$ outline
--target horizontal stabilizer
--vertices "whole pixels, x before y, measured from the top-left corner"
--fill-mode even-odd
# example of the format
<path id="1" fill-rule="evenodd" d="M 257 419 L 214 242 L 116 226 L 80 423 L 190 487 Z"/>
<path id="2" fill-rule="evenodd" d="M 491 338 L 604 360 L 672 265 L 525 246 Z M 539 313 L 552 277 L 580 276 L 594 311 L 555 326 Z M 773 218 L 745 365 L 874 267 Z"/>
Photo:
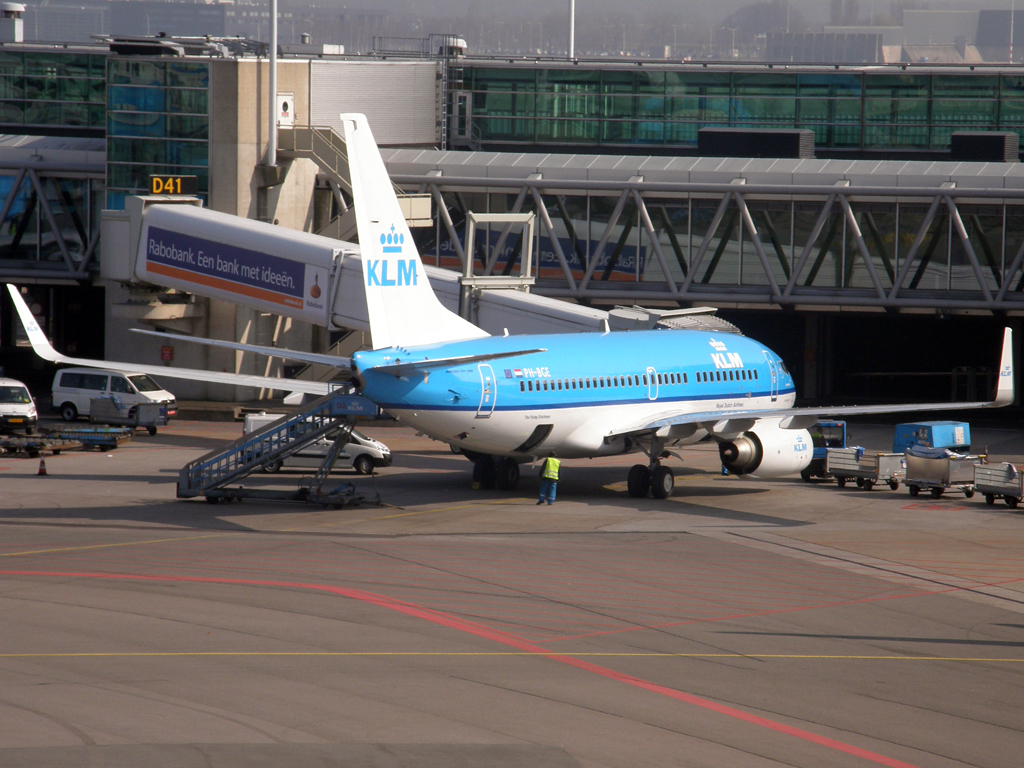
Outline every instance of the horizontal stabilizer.
<path id="1" fill-rule="evenodd" d="M 404 377 L 416 374 L 421 374 L 440 368 L 449 368 L 457 365 L 472 364 L 499 359 L 546 352 L 546 349 L 529 349 L 497 353 L 430 359 L 403 363 L 396 359 L 395 363 L 375 367 L 369 370 L 385 373 L 398 377 Z"/>
<path id="2" fill-rule="evenodd" d="M 349 368 L 351 362 L 350 358 L 325 354 L 290 350 L 283 348 L 247 344 L 222 340 L 199 338 L 176 334 L 132 328 L 131 332 L 173 340 L 232 349 L 245 352 L 251 352 L 284 359 L 324 365 L 340 368 Z"/>
<path id="3" fill-rule="evenodd" d="M 57 352 L 51 345 L 15 286 L 8 284 L 8 289 L 34 351 L 42 359 L 55 363 L 98 368 L 107 368 L 127 373 L 142 373 L 163 378 L 172 378 L 279 390 L 289 392 L 302 392 L 321 395 L 327 394 L 329 390 L 328 384 L 320 382 L 191 369 L 141 364 L 118 361 L 98 360 L 70 357 Z"/>

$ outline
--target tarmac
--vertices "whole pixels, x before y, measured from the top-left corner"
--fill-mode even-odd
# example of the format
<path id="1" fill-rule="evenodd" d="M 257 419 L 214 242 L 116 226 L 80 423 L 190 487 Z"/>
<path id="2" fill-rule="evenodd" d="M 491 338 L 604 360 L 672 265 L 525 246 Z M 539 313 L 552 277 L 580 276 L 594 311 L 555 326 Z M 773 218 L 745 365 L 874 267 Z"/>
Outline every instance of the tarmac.
<path id="1" fill-rule="evenodd" d="M 469 461 L 399 425 L 363 429 L 391 446 L 396 464 L 369 477 L 335 472 L 332 483 L 352 482 L 366 503 L 339 510 L 314 505 L 243 502 L 217 505 L 175 499 L 176 474 L 186 463 L 242 433 L 238 422 L 178 419 L 152 437 L 142 432 L 116 450 L 71 452 L 46 457 L 47 476 L 38 476 L 39 459 L 0 457 L 0 766 L 124 768 L 141 765 L 228 768 L 275 766 L 553 766 L 991 766 L 1020 765 L 1024 738 L 1024 514 L 953 491 L 937 499 L 878 486 L 869 491 L 828 481 L 754 480 L 721 475 L 714 445 L 698 444 L 668 462 L 676 472 L 677 488 L 669 500 L 633 499 L 626 492 L 626 473 L 637 457 L 564 461 L 555 505 L 535 507 L 539 478 L 528 464 L 516 492 L 473 491 Z M 1024 438 L 1014 422 L 971 423 L 975 448 L 986 446 L 991 460 L 1024 463 Z M 886 451 L 892 425 L 852 424 L 850 442 Z M 251 487 L 295 488 L 309 469 L 247 478 Z"/>

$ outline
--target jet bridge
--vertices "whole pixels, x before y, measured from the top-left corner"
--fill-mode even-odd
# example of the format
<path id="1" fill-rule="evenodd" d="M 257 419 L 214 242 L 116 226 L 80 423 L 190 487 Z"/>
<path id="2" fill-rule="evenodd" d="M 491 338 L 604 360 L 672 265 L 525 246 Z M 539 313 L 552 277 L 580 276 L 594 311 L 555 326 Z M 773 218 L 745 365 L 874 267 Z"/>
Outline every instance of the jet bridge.
<path id="1" fill-rule="evenodd" d="M 330 328 L 369 331 L 359 245 L 205 209 L 198 198 L 149 196 L 127 198 L 125 211 L 104 211 L 102 277 L 125 284 L 150 284 L 226 301 Z M 487 290 L 473 293 L 472 321 L 492 334 L 521 333 L 603 331 L 608 312 L 512 290 Z M 448 270 L 425 267 L 426 276 L 442 304 L 457 314 L 460 309 L 460 275 Z"/>

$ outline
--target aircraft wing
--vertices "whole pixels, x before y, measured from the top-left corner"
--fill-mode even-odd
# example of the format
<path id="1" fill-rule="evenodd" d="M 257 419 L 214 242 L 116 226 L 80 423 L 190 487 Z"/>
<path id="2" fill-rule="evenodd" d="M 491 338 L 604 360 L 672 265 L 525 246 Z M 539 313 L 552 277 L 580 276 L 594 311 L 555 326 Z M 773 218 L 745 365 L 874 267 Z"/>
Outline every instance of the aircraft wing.
<path id="1" fill-rule="evenodd" d="M 37 323 L 15 286 L 8 284 L 8 288 L 34 351 L 40 357 L 51 362 L 90 367 L 109 368 L 128 373 L 142 373 L 163 378 L 176 378 L 198 381 L 245 386 L 322 395 L 327 394 L 329 389 L 328 383 L 202 370 L 198 369 L 176 368 L 116 361 L 96 360 L 65 356 L 54 349 Z"/>
<path id="2" fill-rule="evenodd" d="M 1002 346 L 996 395 L 993 401 L 916 403 L 885 405 L 808 407 L 779 409 L 733 409 L 718 411 L 666 413 L 660 416 L 612 430 L 611 435 L 625 435 L 656 431 L 664 428 L 689 424 L 699 424 L 712 434 L 735 434 L 748 430 L 758 421 L 764 419 L 780 419 L 782 429 L 798 429 L 807 428 L 823 417 L 845 417 L 865 415 L 905 413 L 928 411 L 953 411 L 1003 407 L 1012 403 L 1015 396 L 1015 375 L 1012 357 L 1012 330 L 1006 327 Z"/>
<path id="3" fill-rule="evenodd" d="M 317 353 L 289 350 L 285 348 L 271 347 L 233 342 L 222 340 L 198 338 L 176 334 L 132 328 L 131 332 L 167 339 L 232 349 L 245 352 L 251 352 L 285 359 L 349 369 L 352 359 L 344 357 Z"/>

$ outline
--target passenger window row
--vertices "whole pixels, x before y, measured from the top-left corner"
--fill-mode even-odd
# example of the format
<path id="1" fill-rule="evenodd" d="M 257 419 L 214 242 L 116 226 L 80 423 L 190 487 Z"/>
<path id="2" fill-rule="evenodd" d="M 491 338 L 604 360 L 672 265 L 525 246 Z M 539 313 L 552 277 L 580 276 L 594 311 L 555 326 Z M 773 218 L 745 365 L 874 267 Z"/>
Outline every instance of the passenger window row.
<path id="1" fill-rule="evenodd" d="M 638 375 L 560 379 L 520 380 L 520 392 L 556 391 L 648 386 L 648 374 Z M 736 370 L 706 372 L 696 372 L 696 380 L 705 382 L 714 381 L 749 381 L 758 379 L 757 370 Z M 688 384 L 688 374 L 673 373 L 656 373 L 657 385 Z"/>

